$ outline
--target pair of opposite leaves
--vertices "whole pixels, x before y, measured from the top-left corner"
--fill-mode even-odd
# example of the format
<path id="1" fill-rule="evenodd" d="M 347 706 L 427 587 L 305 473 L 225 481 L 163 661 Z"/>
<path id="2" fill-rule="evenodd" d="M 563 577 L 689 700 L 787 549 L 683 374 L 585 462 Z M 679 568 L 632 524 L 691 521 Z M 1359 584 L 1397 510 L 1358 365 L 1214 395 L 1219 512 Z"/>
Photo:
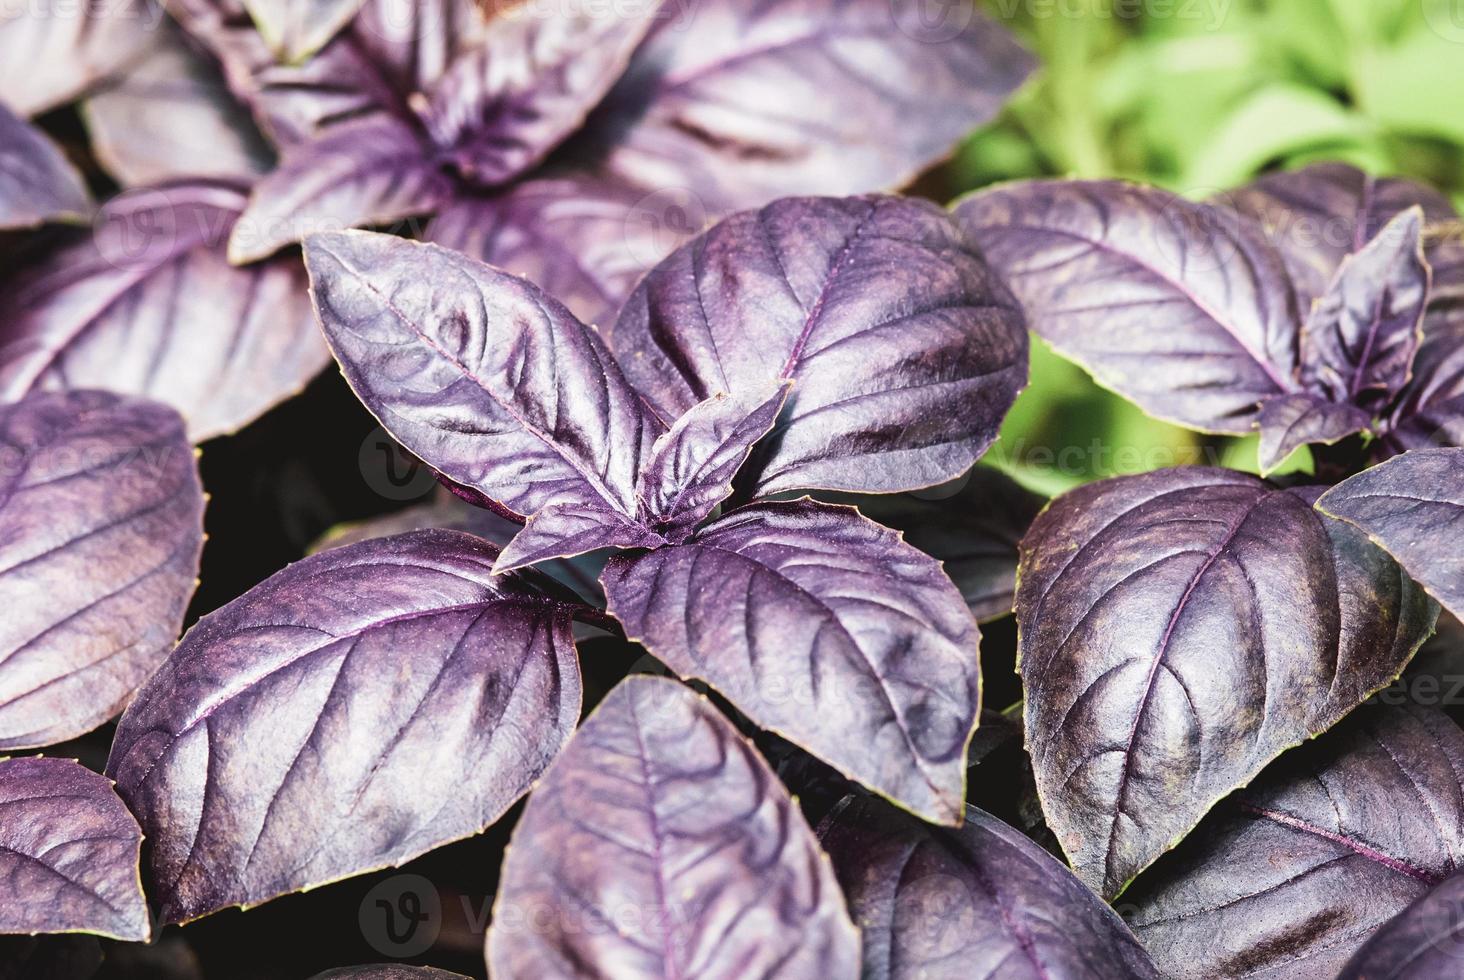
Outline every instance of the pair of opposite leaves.
<path id="1" fill-rule="evenodd" d="M 497 573 L 513 561 L 632 543 L 645 551 L 612 560 L 604 578 L 613 614 L 684 675 L 704 675 L 760 723 L 785 731 L 860 780 L 937 820 L 959 821 L 966 749 L 978 710 L 977 628 L 962 598 L 934 562 L 850 508 L 810 502 L 755 502 L 706 523 L 739 470 L 748 497 L 805 484 L 884 492 L 946 480 L 964 471 L 987 446 L 1026 376 L 1026 339 L 1019 312 L 937 207 L 891 198 L 788 200 L 727 221 L 661 265 L 643 284 L 614 333 L 615 358 L 596 334 L 527 283 L 438 248 L 360 232 L 313 239 L 308 255 L 321 316 L 349 379 L 394 435 L 452 480 L 534 519 L 504 553 L 465 535 L 411 535 L 320 555 L 283 572 L 199 624 L 133 703 L 119 729 L 110 768 L 153 840 L 151 881 L 170 921 L 268 897 L 405 858 L 483 828 L 523 794 L 570 734 L 579 709 L 579 675 L 567 633 L 576 602 L 536 575 Z M 453 760 L 424 774 L 420 758 Z"/>
<path id="2" fill-rule="evenodd" d="M 1083 880 L 1110 897 L 1189 831 L 1218 798 L 1247 781 L 1280 752 L 1324 730 L 1399 673 L 1431 630 L 1436 610 L 1419 588 L 1367 539 L 1373 537 L 1452 610 L 1460 609 L 1460 449 L 1412 451 L 1331 491 L 1315 510 L 1322 487 L 1281 489 L 1236 473 L 1200 468 L 1165 471 L 1086 486 L 1054 502 L 1025 537 L 1017 601 L 1029 744 L 1047 819 Z M 1421 445 L 1420 428 L 1441 420 L 1446 441 L 1464 384 L 1455 284 L 1460 244 L 1441 228 L 1427 239 L 1437 275 L 1433 292 L 1420 245 L 1421 210 L 1437 221 L 1453 214 L 1433 192 L 1399 181 L 1375 181 L 1348 167 L 1324 166 L 1265 179 L 1235 196 L 1237 208 L 1191 204 L 1160 191 L 1111 182 L 1035 182 L 983 191 L 955 207 L 958 220 L 1018 293 L 1036 331 L 1149 411 L 1205 430 L 1243 432 L 1259 421 L 1272 465 L 1299 442 L 1332 440 L 1301 423 L 1268 435 L 1268 409 L 1304 399 L 1316 415 L 1367 411 L 1367 424 L 1393 448 Z M 1315 298 L 1304 331 L 1296 315 L 1298 296 Z M 1268 219 L 1274 246 L 1249 213 Z"/>
<path id="3" fill-rule="evenodd" d="M 1447 902 L 1464 880 L 1464 732 L 1437 710 L 1366 708 L 1317 743 L 1295 753 L 1217 812 L 1137 893 L 1128 917 L 1154 959 L 1113 912 L 1034 842 L 973 807 L 960 828 L 932 827 L 872 798 L 850 798 L 824 820 L 816 841 L 795 804 L 759 755 L 707 701 L 674 681 L 633 676 L 610 693 L 559 754 L 528 803 L 507 856 L 487 945 L 492 973 L 507 977 L 586 975 L 740 977 L 755 967 L 762 976 L 963 980 L 1016 977 L 1107 978 L 1274 976 L 1297 980 L 1390 976 L 1421 979 L 1457 954 Z M 0 804 L 21 820 L 7 823 L 0 869 L 23 895 L 48 895 L 2 923 L 7 930 L 87 929 L 134 939 L 147 937 L 147 914 L 134 869 L 142 833 L 104 779 L 64 759 L 0 761 Z"/>

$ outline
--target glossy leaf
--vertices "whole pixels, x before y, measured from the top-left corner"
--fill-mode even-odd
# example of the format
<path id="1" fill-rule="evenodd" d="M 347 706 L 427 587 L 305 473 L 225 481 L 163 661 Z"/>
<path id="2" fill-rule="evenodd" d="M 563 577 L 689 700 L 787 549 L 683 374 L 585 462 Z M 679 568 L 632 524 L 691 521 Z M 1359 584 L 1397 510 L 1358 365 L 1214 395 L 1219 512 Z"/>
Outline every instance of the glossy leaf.
<path id="1" fill-rule="evenodd" d="M 860 198 L 791 198 L 727 219 L 662 262 L 638 285 L 611 333 L 611 342 L 631 382 L 669 418 L 720 391 L 743 398 L 784 377 L 796 382 L 778 423 L 742 478 L 759 496 L 809 487 L 889 493 L 942 483 L 963 473 L 992 443 L 1003 417 L 1027 379 L 1027 337 L 1013 299 L 943 213 L 926 202 L 872 195 Z"/>
<path id="2" fill-rule="evenodd" d="M 496 978 L 549 977 L 591 974 L 627 978 L 697 977 L 712 980 L 819 977 L 848 980 L 859 977 L 858 940 L 826 858 L 793 801 L 757 752 L 704 698 L 669 679 L 631 676 L 610 692 L 583 725 L 529 800 L 507 853 L 487 944 L 490 971 Z"/>
<path id="3" fill-rule="evenodd" d="M 1430 271 L 1422 252 L 1422 211 L 1415 206 L 1393 218 L 1364 248 L 1344 258 L 1326 292 L 1315 302 L 1302 327 L 1303 380 L 1335 401 L 1380 405 L 1406 384 L 1421 336 L 1421 325 L 1430 283 Z"/>
<path id="4" fill-rule="evenodd" d="M 306 298 L 304 271 L 294 257 L 238 270 L 224 261 L 224 243 L 245 202 L 242 188 L 230 182 L 189 180 L 126 193 L 107 203 L 92 234 L 58 250 L 13 283 L 0 318 L 0 398 L 13 401 L 31 391 L 93 387 L 143 395 L 175 406 L 187 420 L 190 437 L 196 441 L 237 430 L 279 401 L 301 389 L 330 359 Z"/>
<path id="5" fill-rule="evenodd" d="M 1400 563 L 1406 571 L 1456 616 L 1464 615 L 1464 551 L 1458 546 L 1464 531 L 1464 448 L 1412 450 L 1352 477 L 1330 490 L 1317 503 L 1318 510 L 1356 525 Z"/>
<path id="6" fill-rule="evenodd" d="M 353 17 L 364 0 L 243 0 L 265 43 L 279 61 L 286 63 L 299 62 L 323 46 Z"/>
<path id="7" fill-rule="evenodd" d="M 80 220 L 91 214 L 92 204 L 82 178 L 58 147 L 40 130 L 13 114 L 0 103 L 0 180 L 0 229 L 29 228 L 54 220 Z"/>
<path id="8" fill-rule="evenodd" d="M 1244 434 L 1251 428 L 1261 401 L 1296 390 L 1299 308 L 1282 257 L 1256 226 L 1224 208 L 1193 203 L 1161 190 L 1114 181 L 1032 181 L 1007 184 L 969 196 L 955 206 L 954 216 L 988 260 L 1002 273 L 1024 307 L 1032 329 L 1063 354 L 1089 370 L 1098 382 L 1130 399 L 1152 416 L 1205 431 Z"/>
<path id="9" fill-rule="evenodd" d="M 124 186 L 136 186 L 183 177 L 213 177 L 251 179 L 269 169 L 273 157 L 246 109 L 233 98 L 217 68 L 203 55 L 192 50 L 181 30 L 160 31 L 159 42 L 135 64 L 109 81 L 82 104 L 82 113 L 98 162 Z"/>
<path id="10" fill-rule="evenodd" d="M 1464 227 L 1454 226 L 1426 236 L 1426 254 L 1432 270 L 1431 292 L 1424 319 L 1424 336 L 1413 363 L 1412 379 L 1391 408 L 1388 444 L 1395 451 L 1443 446 L 1464 446 Z"/>
<path id="11" fill-rule="evenodd" d="M 36 0 L 30 3 L 10 4 L 0 11 L 0 102 L 23 116 L 34 116 L 71 101 L 102 80 L 128 65 L 145 51 L 164 17 L 161 7 L 146 0 Z"/>
<path id="12" fill-rule="evenodd" d="M 137 872 L 142 832 L 105 778 L 68 759 L 26 757 L 0 760 L 0 884 L 6 899 L 0 903 L 0 933 L 88 932 L 125 941 L 146 942 L 151 934 L 148 911 Z"/>
<path id="13" fill-rule="evenodd" d="M 486 540 L 502 551 L 525 527 L 484 509 L 470 504 L 441 489 L 438 496 L 431 501 L 389 514 L 359 522 L 350 523 L 334 528 L 313 545 L 312 552 L 412 531 L 433 528 L 464 531 Z M 603 606 L 603 595 L 598 579 L 604 565 L 604 557 L 591 554 L 536 563 L 536 571 L 549 576 L 574 592 L 590 605 Z"/>
<path id="14" fill-rule="evenodd" d="M 906 542 L 937 560 L 960 591 L 973 615 L 981 622 L 1012 613 L 1019 542 L 1047 500 L 1028 491 L 1000 471 L 982 465 L 959 478 L 957 488 L 937 487 L 921 493 L 879 496 L 849 496 L 831 498 L 837 502 L 852 503 L 869 518 L 903 533 Z"/>
<path id="15" fill-rule="evenodd" d="M 148 879 L 164 922 L 182 922 L 234 905 L 255 905 L 278 896 L 406 861 L 434 847 L 481 832 L 523 795 L 566 742 L 579 716 L 581 689 L 566 606 L 523 578 L 491 575 L 496 549 L 460 531 L 423 531 L 327 551 L 290 566 L 198 623 L 130 707 L 118 727 L 108 768 L 151 840 Z"/>
<path id="16" fill-rule="evenodd" d="M 1456 873 L 1435 887 L 1385 925 L 1359 950 L 1338 975 L 1337 980 L 1431 980 L 1457 973 L 1464 958 L 1464 940 L 1461 936 L 1461 910 L 1464 906 L 1464 873 Z"/>
<path id="17" fill-rule="evenodd" d="M 566 503 L 549 505 L 528 518 L 526 524 L 503 550 L 495 567 L 496 572 L 504 572 L 554 559 L 575 557 L 598 549 L 613 548 L 618 549 L 655 548 L 666 542 L 658 533 L 604 505 Z"/>
<path id="18" fill-rule="evenodd" d="M 481 186 L 499 185 L 529 170 L 575 130 L 623 73 L 633 52 L 659 14 L 660 0 L 632 0 L 626 3 L 543 8 L 530 5 L 505 9 L 489 21 L 483 43 L 454 62 L 433 88 L 424 118 L 428 131 L 464 177 Z"/>
<path id="19" fill-rule="evenodd" d="M 1285 259 L 1303 311 L 1324 294 L 1346 256 L 1364 249 L 1396 215 L 1418 205 L 1426 222 L 1448 221 L 1454 216 L 1446 197 L 1423 185 L 1396 178 L 1378 178 L 1344 163 L 1321 163 L 1290 172 L 1267 174 L 1247 186 L 1217 195 L 1215 203 L 1233 209 L 1257 222 Z"/>
<path id="20" fill-rule="evenodd" d="M 1165 976 L 1183 980 L 1332 980 L 1352 953 L 1382 924 L 1464 863 L 1464 736 L 1453 722 L 1436 710 L 1363 709 L 1326 737 L 1285 755 L 1254 784 L 1220 805 L 1179 848 L 1141 878 L 1126 900 L 1129 921 Z"/>
<path id="21" fill-rule="evenodd" d="M 1266 475 L 1281 465 L 1296 449 L 1309 444 L 1332 444 L 1367 429 L 1373 420 L 1366 411 L 1349 403 L 1331 401 L 1316 395 L 1299 393 L 1271 398 L 1264 402 L 1257 418 L 1257 424 L 1260 430 L 1259 461 L 1261 472 Z"/>
<path id="22" fill-rule="evenodd" d="M 624 78 L 591 121 L 591 139 L 606 145 L 604 167 L 635 184 L 654 188 L 689 187 L 712 212 L 752 207 L 785 194 L 852 194 L 901 187 L 945 155 L 973 129 L 992 118 L 1035 65 L 1033 59 L 999 26 L 965 3 L 933 19 L 920 4 L 874 0 L 783 0 L 754 4 L 730 0 L 708 0 L 693 4 L 666 4 L 669 12 L 636 54 Z"/>
<path id="23" fill-rule="evenodd" d="M 408 123 L 384 116 L 338 125 L 319 138 L 287 150 L 279 166 L 254 187 L 249 203 L 229 237 L 228 257 L 235 265 L 256 261 L 312 234 L 337 231 L 364 225 L 382 225 L 429 212 L 450 197 L 453 185 L 434 160 L 430 149 Z"/>
<path id="24" fill-rule="evenodd" d="M 790 382 L 772 384 L 768 390 L 739 398 L 719 393 L 687 410 L 667 432 L 658 437 L 639 474 L 637 495 L 640 501 L 642 520 L 675 543 L 682 543 L 733 491 L 733 479 L 755 445 L 773 426 L 789 394 Z"/>
<path id="25" fill-rule="evenodd" d="M 427 230 L 428 239 L 528 279 L 567 306 L 583 322 L 609 328 L 639 279 L 676 246 L 703 230 L 701 215 L 682 194 L 650 192 L 596 177 L 574 175 L 524 180 L 489 196 L 460 197 L 442 208 Z"/>
<path id="26" fill-rule="evenodd" d="M 1283 490 L 1234 471 L 1189 466 L 1089 484 L 1059 498 L 1038 518 L 1023 542 L 1016 610 L 1021 629 L 1018 666 L 1024 681 L 1026 732 L 1044 812 L 1080 878 L 1111 897 L 1199 822 L 1217 800 L 1252 778 L 1281 752 L 1325 730 L 1397 676 L 1433 628 L 1437 610 L 1390 559 L 1349 526 L 1312 510 L 1318 488 Z"/>
<path id="27" fill-rule="evenodd" d="M 873 799 L 850 797 L 820 828 L 821 842 L 830 855 L 862 938 L 865 980 L 1158 980 L 1152 962 L 1122 920 L 1048 853 L 1016 830 L 976 807 L 966 807 L 964 824 L 958 828 L 932 827 Z"/>
<path id="28" fill-rule="evenodd" d="M 965 754 L 979 711 L 978 631 L 961 598 L 935 562 L 852 509 L 805 500 L 745 506 L 706 527 L 686 543 L 637 556 L 614 556 L 602 576 L 610 611 L 624 626 L 627 634 L 682 677 L 705 679 L 758 725 L 783 735 L 845 774 L 929 820 L 951 824 L 960 822 L 964 798 Z"/>
<path id="29" fill-rule="evenodd" d="M 359 397 L 398 441 L 447 477 L 479 491 L 517 513 L 531 515 L 554 503 L 608 509 L 631 519 L 635 513 L 634 481 L 640 462 L 660 430 L 598 336 L 533 285 L 446 249 L 362 231 L 313 236 L 305 248 L 317 312 L 341 367 Z"/>
<path id="30" fill-rule="evenodd" d="M 177 637 L 196 582 L 203 539 L 204 497 L 191 447 L 176 413 L 160 404 L 95 391 L 38 394 L 0 408 L 0 445 L 5 461 L 0 488 L 0 604 L 8 611 L 0 621 L 0 750 L 54 744 L 88 732 L 118 714 L 139 687 L 165 659 Z"/>

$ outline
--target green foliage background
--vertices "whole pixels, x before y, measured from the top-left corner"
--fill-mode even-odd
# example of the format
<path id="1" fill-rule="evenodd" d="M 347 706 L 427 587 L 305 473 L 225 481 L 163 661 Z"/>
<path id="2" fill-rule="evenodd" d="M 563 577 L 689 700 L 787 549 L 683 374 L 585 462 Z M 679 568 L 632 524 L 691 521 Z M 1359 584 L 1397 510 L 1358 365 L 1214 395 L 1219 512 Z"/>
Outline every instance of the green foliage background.
<path id="1" fill-rule="evenodd" d="M 1262 173 L 1327 159 L 1344 160 L 1375 173 L 1405 175 L 1444 189 L 1464 210 L 1464 0 L 981 0 L 985 11 L 1014 31 L 1043 63 L 998 122 L 971 138 L 940 175 L 950 197 L 1007 179 L 1041 176 L 1120 177 L 1152 183 L 1198 199 Z M 1255 470 L 1255 440 L 1209 439 L 1150 419 L 1035 341 L 1031 383 L 986 461 L 1013 472 L 1023 482 L 1048 494 L 1118 473 L 1198 462 Z M 1291 469 L 1311 467 L 1306 449 L 1288 463 Z"/>

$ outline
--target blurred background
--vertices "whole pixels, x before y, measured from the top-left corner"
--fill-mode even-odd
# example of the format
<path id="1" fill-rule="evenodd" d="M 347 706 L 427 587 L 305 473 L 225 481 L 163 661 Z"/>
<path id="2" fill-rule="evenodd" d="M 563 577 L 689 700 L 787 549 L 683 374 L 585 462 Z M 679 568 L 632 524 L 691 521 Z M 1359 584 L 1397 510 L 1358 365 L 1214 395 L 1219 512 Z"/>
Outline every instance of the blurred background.
<path id="1" fill-rule="evenodd" d="M 1340 159 L 1379 174 L 1403 175 L 1437 186 L 1464 206 L 1464 0 L 981 0 L 985 10 L 1011 28 L 1039 57 L 1042 67 L 994 125 L 974 135 L 939 173 L 930 175 L 919 191 L 945 201 L 997 181 L 1038 176 L 1134 179 L 1197 198 L 1243 183 L 1260 172 Z M 1005 469 L 1031 488 L 1050 494 L 1095 478 L 1171 465 L 1208 463 L 1255 471 L 1255 439 L 1209 439 L 1148 418 L 1034 341 L 1031 389 L 1019 400 L 987 462 Z M 1302 449 L 1283 470 L 1310 469 L 1310 455 Z"/>

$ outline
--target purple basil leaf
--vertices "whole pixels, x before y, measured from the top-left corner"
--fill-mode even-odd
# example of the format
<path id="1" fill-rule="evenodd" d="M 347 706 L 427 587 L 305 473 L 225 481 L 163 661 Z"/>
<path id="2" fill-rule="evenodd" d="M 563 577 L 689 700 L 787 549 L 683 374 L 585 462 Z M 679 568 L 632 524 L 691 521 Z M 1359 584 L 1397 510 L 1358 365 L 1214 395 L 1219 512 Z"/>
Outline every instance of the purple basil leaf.
<path id="1" fill-rule="evenodd" d="M 228 259 L 237 265 L 265 258 L 286 245 L 303 240 L 307 235 L 366 225 L 379 225 L 430 212 L 452 195 L 452 182 L 431 157 L 431 150 L 412 126 L 387 115 L 338 125 L 316 140 L 287 149 L 278 168 L 255 185 L 249 204 L 235 226 L 228 243 Z"/>
<path id="2" fill-rule="evenodd" d="M 244 106 L 234 99 L 214 64 L 191 48 L 181 31 L 171 28 L 161 33 L 157 44 L 132 67 L 116 76 L 84 102 L 82 112 L 96 157 L 103 167 L 123 185 L 135 186 L 182 177 L 214 177 L 251 179 L 269 169 L 272 155 Z"/>
<path id="3" fill-rule="evenodd" d="M 1032 329 L 1103 384 L 1135 402 L 1150 415 L 1204 431 L 1243 434 L 1251 429 L 1259 402 L 1296 389 L 1298 306 L 1281 256 L 1255 225 L 1225 209 L 1194 203 L 1157 189 L 1113 181 L 1030 181 L 1007 184 L 966 197 L 954 210 L 955 217 L 990 262 L 1003 273 L 1025 309 Z"/>
<path id="4" fill-rule="evenodd" d="M 346 377 L 365 404 L 400 443 L 450 479 L 481 492 L 518 514 L 531 515 L 554 503 L 608 508 L 629 519 L 635 515 L 635 475 L 660 428 L 622 375 L 600 337 L 530 283 L 443 248 L 363 231 L 312 236 L 305 248 L 318 315 Z"/>
<path id="5" fill-rule="evenodd" d="M 1424 338 L 1414 359 L 1412 378 L 1392 408 L 1389 444 L 1397 450 L 1444 446 L 1464 446 L 1464 232 L 1458 225 L 1425 233 L 1425 253 L 1432 270 L 1432 285 L 1423 323 Z"/>
<path id="6" fill-rule="evenodd" d="M 1430 283 L 1430 272 L 1422 251 L 1422 211 L 1415 206 L 1399 214 L 1360 250 L 1344 258 L 1326 292 L 1313 305 L 1303 325 L 1301 339 L 1303 380 L 1335 401 L 1381 406 L 1407 382 L 1421 335 L 1421 325 Z"/>
<path id="7" fill-rule="evenodd" d="M 992 118 L 1035 65 L 1033 59 L 999 26 L 965 3 L 932 26 L 921 4 L 878 0 L 778 0 L 750 5 L 742 0 L 706 0 L 692 4 L 666 3 L 667 14 L 632 60 L 628 72 L 590 122 L 591 138 L 605 144 L 605 168 L 641 186 L 688 187 L 714 212 L 754 207 L 781 195 L 858 193 L 900 187 L 943 157 L 973 129 Z"/>
<path id="8" fill-rule="evenodd" d="M 424 118 L 429 131 L 466 179 L 485 186 L 503 183 L 529 170 L 582 125 L 587 115 L 623 73 L 632 53 L 659 14 L 660 0 L 637 0 L 627 3 L 542 8 L 534 5 L 505 9 L 490 21 L 482 44 L 455 61 L 433 88 Z"/>
<path id="9" fill-rule="evenodd" d="M 83 220 L 92 212 L 92 204 L 81 175 L 52 141 L 39 129 L 13 114 L 0 102 L 0 179 L 0 229 L 29 228 L 54 220 Z"/>
<path id="10" fill-rule="evenodd" d="M 442 844 L 478 833 L 499 818 L 532 784 L 569 737 L 579 716 L 581 689 L 567 609 L 522 577 L 491 575 L 496 549 L 460 531 L 422 531 L 326 551 L 292 565 L 193 626 L 168 662 L 142 690 L 119 724 L 108 767 L 151 840 L 148 880 L 165 922 L 182 922 L 234 905 L 247 905 L 408 860 Z"/>
<path id="11" fill-rule="evenodd" d="M 827 498 L 837 502 L 854 504 L 869 518 L 903 533 L 906 542 L 941 562 L 978 621 L 991 620 L 1012 613 L 1019 541 L 1047 501 L 996 469 L 980 465 L 959 479 L 959 487 L 948 493 L 941 487 L 917 494 L 874 496 L 846 495 Z"/>
<path id="12" fill-rule="evenodd" d="M 1461 934 L 1461 911 L 1464 907 L 1464 873 L 1456 873 L 1435 887 L 1382 927 L 1353 957 L 1338 976 L 1336 980 L 1430 980 L 1457 975 L 1464 964 L 1464 938 Z"/>
<path id="13" fill-rule="evenodd" d="M 1453 210 L 1445 196 L 1423 185 L 1396 178 L 1377 178 L 1344 163 L 1324 163 L 1285 173 L 1269 174 L 1244 187 L 1219 194 L 1213 203 L 1233 209 L 1259 223 L 1268 239 L 1281 251 L 1295 286 L 1302 311 L 1324 294 L 1345 257 L 1362 250 L 1397 214 L 1418 205 L 1428 223 L 1452 220 Z"/>
<path id="14" fill-rule="evenodd" d="M 636 521 L 624 516 L 607 506 L 596 504 L 566 503 L 547 506 L 528 518 L 527 523 L 503 550 L 495 567 L 496 572 L 504 572 L 557 558 L 570 558 L 600 549 L 655 548 L 665 543 L 665 538 Z"/>
<path id="15" fill-rule="evenodd" d="M 127 192 L 108 203 L 91 235 L 61 249 L 14 282 L 0 320 L 0 399 L 13 400 L 35 390 L 95 387 L 139 394 L 173 405 L 185 416 L 194 442 L 236 430 L 299 389 L 330 360 L 305 294 L 306 279 L 298 257 L 288 257 L 244 269 L 232 268 L 224 257 L 224 243 L 246 200 L 242 187 L 223 181 L 188 180 Z"/>
<path id="16" fill-rule="evenodd" d="M 1027 740 L 1046 817 L 1081 878 L 1109 898 L 1189 831 L 1218 799 L 1247 782 L 1281 752 L 1325 730 L 1399 674 L 1433 628 L 1437 609 L 1393 562 L 1348 524 L 1326 518 L 1311 509 L 1318 489 L 1283 490 L 1235 471 L 1188 467 L 1112 479 L 1078 488 L 1052 502 L 1023 540 L 1016 609 L 1020 628 L 1019 668 L 1024 681 Z"/>
<path id="17" fill-rule="evenodd" d="M 204 497 L 190 443 L 175 412 L 161 404 L 101 392 L 41 393 L 0 408 L 0 451 L 5 459 L 0 490 L 0 606 L 7 610 L 0 622 L 0 750 L 54 744 L 88 732 L 115 716 L 173 648 L 196 582 L 203 539 Z"/>
<path id="18" fill-rule="evenodd" d="M 873 799 L 851 797 L 820 826 L 821 843 L 830 854 L 863 942 L 863 980 L 1016 980 L 1020 978 L 1087 980 L 1158 980 L 1151 960 L 1122 920 L 1064 867 L 1030 839 L 986 812 L 968 805 L 960 828 L 932 827 Z"/>
<path id="19" fill-rule="evenodd" d="M 148 0 L 38 0 L 6 6 L 0 13 L 0 102 L 24 116 L 33 116 L 68 103 L 111 74 L 125 67 L 147 49 L 165 17 L 160 5 Z"/>
<path id="20" fill-rule="evenodd" d="M 310 56 L 323 46 L 354 17 L 364 0 L 242 0 L 265 43 L 278 61 L 285 63 L 296 63 Z"/>
<path id="21" fill-rule="evenodd" d="M 687 410 L 666 433 L 657 438 L 639 474 L 637 494 L 640 501 L 642 520 L 675 543 L 682 543 L 733 490 L 733 479 L 755 445 L 773 426 L 787 398 L 792 383 L 784 381 L 768 385 L 761 393 L 751 390 L 742 398 L 719 393 Z"/>
<path id="22" fill-rule="evenodd" d="M 1252 785 L 1225 801 L 1170 855 L 1141 878 L 1125 900 L 1126 918 L 1150 951 L 1164 976 L 1182 980 L 1331 980 L 1374 930 L 1464 863 L 1464 732 L 1438 711 L 1365 708 L 1318 741 L 1287 754 Z"/>
<path id="23" fill-rule="evenodd" d="M 625 978 L 818 978 L 852 980 L 859 975 L 859 945 L 831 868 L 796 805 L 759 754 L 707 700 L 671 680 L 632 675 L 609 693 L 583 725 L 529 799 L 507 852 L 487 944 L 490 970 L 495 977 L 560 977 L 595 974 Z"/>
<path id="24" fill-rule="evenodd" d="M 688 542 L 641 555 L 612 557 L 602 578 L 610 612 L 625 626 L 626 633 L 682 677 L 706 679 L 760 727 L 776 731 L 852 778 L 929 820 L 959 824 L 964 800 L 965 755 L 979 711 L 978 631 L 960 596 L 935 562 L 850 508 L 804 500 L 742 507 L 702 530 Z"/>
<path id="25" fill-rule="evenodd" d="M 436 499 L 387 515 L 334 528 L 312 546 L 312 553 L 362 541 L 429 528 L 466 531 L 495 545 L 502 551 L 524 529 L 524 525 L 510 521 L 487 510 L 470 504 L 442 489 Z M 603 555 L 581 555 L 565 559 L 545 561 L 536 565 L 536 570 L 564 585 L 590 606 L 604 606 L 604 596 L 598 580 L 604 566 Z"/>
<path id="26" fill-rule="evenodd" d="M 1014 300 L 942 211 L 926 202 L 873 195 L 859 198 L 789 198 L 727 219 L 662 262 L 638 286 L 615 325 L 610 340 L 632 383 L 669 418 L 718 392 L 747 398 L 781 378 L 796 382 L 778 424 L 750 462 L 744 478 L 759 496 L 804 487 L 890 493 L 942 483 L 963 473 L 990 445 L 1007 410 L 1027 380 L 1027 335 Z"/>
<path id="27" fill-rule="evenodd" d="M 0 887 L 6 897 L 0 903 L 0 933 L 14 934 L 86 932 L 126 941 L 147 942 L 151 933 L 148 911 L 137 870 L 143 833 L 106 778 L 68 759 L 28 757 L 0 760 Z"/>
<path id="28" fill-rule="evenodd" d="M 1331 401 L 1316 395 L 1299 393 L 1271 398 L 1263 403 L 1256 422 L 1260 430 L 1259 461 L 1261 472 L 1266 475 L 1281 465 L 1295 450 L 1304 445 L 1320 443 L 1329 445 L 1367 429 L 1373 420 L 1367 411 L 1348 403 Z"/>
<path id="29" fill-rule="evenodd" d="M 1409 451 L 1352 477 L 1330 490 L 1316 503 L 1319 511 L 1354 524 L 1397 560 L 1401 566 L 1458 618 L 1464 615 L 1464 551 L 1458 543 L 1464 539 L 1464 448 L 1446 448 Z"/>
<path id="30" fill-rule="evenodd" d="M 280 64 L 248 17 L 241 0 L 170 0 L 170 10 L 188 32 L 201 41 L 220 61 L 230 85 L 238 97 L 252 107 L 263 128 L 283 147 L 299 144 L 347 120 L 384 113 L 405 121 L 413 115 L 412 104 L 440 77 L 455 57 L 480 43 L 486 21 L 472 0 L 366 0 L 354 20 L 317 54 L 298 65 Z"/>
<path id="31" fill-rule="evenodd" d="M 314 976 L 311 980 L 468 980 L 462 975 L 428 967 L 410 966 L 398 964 L 377 964 L 371 965 L 337 968 L 320 973 Z"/>
<path id="32" fill-rule="evenodd" d="M 699 212 L 683 207 L 683 194 L 657 194 L 598 178 L 578 175 L 524 180 L 491 196 L 461 197 L 443 208 L 427 229 L 428 239 L 529 279 L 564 304 L 584 322 L 609 327 L 639 279 L 677 245 L 702 230 Z"/>

